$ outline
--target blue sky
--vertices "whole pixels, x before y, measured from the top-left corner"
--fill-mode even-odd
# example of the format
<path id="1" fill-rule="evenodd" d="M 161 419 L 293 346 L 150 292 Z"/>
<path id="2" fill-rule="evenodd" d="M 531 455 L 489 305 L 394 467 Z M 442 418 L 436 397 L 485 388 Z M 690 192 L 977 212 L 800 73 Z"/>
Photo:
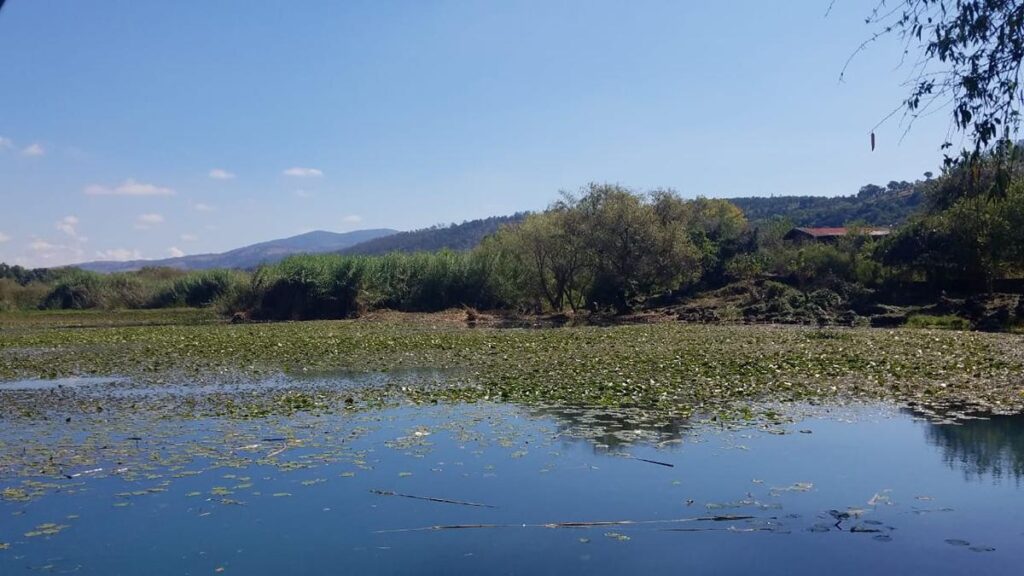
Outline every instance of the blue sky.
<path id="1" fill-rule="evenodd" d="M 223 250 L 315 229 L 411 228 L 545 207 L 562 190 L 574 190 L 590 181 L 615 182 L 636 188 L 673 187 L 685 196 L 852 194 L 864 183 L 914 178 L 939 166 L 949 120 L 942 114 L 919 121 L 905 138 L 898 119 L 878 129 L 878 150 L 870 152 L 867 133 L 902 100 L 905 90 L 898 43 L 883 41 L 855 60 L 844 83 L 837 78 L 848 56 L 870 32 L 863 22 L 875 0 L 839 0 L 826 18 L 829 0 L 704 2 L 658 1 L 256 1 L 8 0 L 0 14 L 0 261 L 43 267 L 102 258 L 157 257 Z"/>

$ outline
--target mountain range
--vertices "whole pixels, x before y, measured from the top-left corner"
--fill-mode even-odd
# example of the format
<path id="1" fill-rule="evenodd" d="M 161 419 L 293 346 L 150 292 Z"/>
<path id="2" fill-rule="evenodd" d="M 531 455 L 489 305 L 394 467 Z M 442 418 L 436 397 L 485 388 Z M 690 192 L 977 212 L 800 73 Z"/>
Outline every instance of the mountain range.
<path id="1" fill-rule="evenodd" d="M 386 229 L 368 229 L 342 233 L 323 231 L 314 231 L 286 238 L 259 243 L 239 248 L 222 253 L 200 254 L 155 260 L 99 261 L 83 263 L 75 266 L 83 269 L 106 273 L 137 270 L 144 267 L 168 267 L 189 270 L 220 268 L 231 268 L 242 269 L 255 268 L 258 264 L 276 262 L 292 254 L 309 253 L 336 252 L 364 242 L 395 234 L 398 230 Z"/>
<path id="2" fill-rule="evenodd" d="M 146 267 L 170 267 L 189 270 L 217 268 L 251 269 L 261 264 L 275 262 L 295 253 L 325 253 L 332 252 L 355 255 L 377 255 L 393 252 L 435 251 L 443 249 L 470 250 L 503 225 L 520 222 L 528 214 L 524 212 L 508 216 L 497 216 L 454 224 L 401 232 L 390 229 L 372 229 L 341 233 L 318 231 L 243 247 L 223 253 L 194 255 L 158 260 L 102 261 L 79 264 L 80 268 L 101 272 L 131 271 Z M 907 219 L 923 201 L 925 182 L 890 182 L 887 187 L 866 185 L 857 195 L 828 197 L 816 196 L 742 197 L 727 199 L 742 209 L 751 223 L 755 225 L 777 218 L 786 218 L 793 226 L 841 226 L 854 221 L 870 225 L 897 225 Z"/>

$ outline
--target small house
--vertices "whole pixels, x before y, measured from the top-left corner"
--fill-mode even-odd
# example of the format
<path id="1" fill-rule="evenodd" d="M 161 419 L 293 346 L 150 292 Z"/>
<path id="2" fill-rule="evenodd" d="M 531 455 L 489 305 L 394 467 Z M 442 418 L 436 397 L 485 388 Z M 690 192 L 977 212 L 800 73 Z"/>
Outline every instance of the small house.
<path id="1" fill-rule="evenodd" d="M 881 237 L 891 234 L 891 229 L 883 227 L 858 227 L 854 228 L 840 227 L 796 227 L 785 234 L 784 239 L 791 241 L 798 241 L 831 242 L 852 233 L 861 234 L 872 237 Z"/>

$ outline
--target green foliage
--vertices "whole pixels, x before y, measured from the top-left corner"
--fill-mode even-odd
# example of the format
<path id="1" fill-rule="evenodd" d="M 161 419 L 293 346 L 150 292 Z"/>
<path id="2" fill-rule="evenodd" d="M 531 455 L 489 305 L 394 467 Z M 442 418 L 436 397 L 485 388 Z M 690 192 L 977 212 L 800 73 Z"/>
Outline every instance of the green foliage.
<path id="1" fill-rule="evenodd" d="M 49 309 L 82 309 L 102 307 L 104 303 L 103 292 L 103 278 L 101 274 L 74 269 L 65 272 L 42 302 L 41 307 Z"/>
<path id="2" fill-rule="evenodd" d="M 845 196 L 784 196 L 731 198 L 730 202 L 740 208 L 750 222 L 762 225 L 773 219 L 780 218 L 786 219 L 794 226 L 842 226 L 851 221 L 861 221 L 874 225 L 892 226 L 903 223 L 924 204 L 928 179 L 914 182 L 892 181 L 885 187 L 869 184 L 863 187 L 857 195 Z"/>
<path id="3" fill-rule="evenodd" d="M 13 281 L 22 286 L 35 282 L 45 283 L 53 281 L 61 272 L 61 269 L 48 269 L 44 268 L 28 269 L 18 265 L 11 266 L 5 263 L 0 263 L 0 279 L 8 279 Z"/>
<path id="4" fill-rule="evenodd" d="M 928 209 L 899 230 L 881 245 L 877 257 L 884 264 L 892 267 L 906 280 L 923 280 L 937 288 L 964 290 L 990 290 L 996 278 L 1021 277 L 1024 272 L 1024 182 L 1019 177 L 1024 174 L 1024 163 L 1014 163 L 1015 179 L 1005 189 L 998 186 L 1001 158 L 989 155 L 983 162 L 972 165 L 960 165 L 946 171 L 930 192 Z M 1021 154 L 1018 148 L 1013 157 L 1020 158 Z"/>
<path id="5" fill-rule="evenodd" d="M 406 311 L 431 312 L 459 306 L 493 307 L 506 304 L 496 280 L 504 276 L 499 269 L 502 265 L 500 254 L 483 250 L 470 253 L 443 250 L 435 253 L 394 253 L 379 257 L 331 255 L 303 255 L 290 257 L 276 264 L 262 267 L 253 278 L 250 294 L 237 293 L 231 297 L 252 303 L 251 313 L 255 318 L 282 319 L 342 318 L 356 316 L 363 310 L 385 308 Z"/>
<path id="6" fill-rule="evenodd" d="M 881 266 L 873 259 L 875 241 L 866 236 L 851 235 L 833 243 L 793 243 L 780 244 L 764 251 L 767 267 L 773 274 L 790 279 L 802 287 L 836 287 L 845 284 L 859 284 L 866 287 L 871 287 L 878 284 L 884 279 L 885 273 Z"/>
<path id="7" fill-rule="evenodd" d="M 146 305 L 157 308 L 182 306 L 195 307 L 203 307 L 211 305 L 220 298 L 231 292 L 237 291 L 238 287 L 249 281 L 247 277 L 243 272 L 224 270 L 208 270 L 188 273 L 179 277 L 163 287 Z"/>
<path id="8" fill-rule="evenodd" d="M 1021 106 L 1024 102 L 1024 88 L 1020 81 L 1021 64 L 1024 57 L 1024 5 L 1018 0 L 906 0 L 895 6 L 880 0 L 866 22 L 877 29 L 872 39 L 862 45 L 861 50 L 872 41 L 888 34 L 899 34 L 905 47 L 904 58 L 914 48 L 919 53 L 907 59 L 915 62 L 908 84 L 912 89 L 902 105 L 908 116 L 915 118 L 930 111 L 934 107 L 949 107 L 954 127 L 969 134 L 974 143 L 973 154 L 978 155 L 993 143 L 1011 138 L 1020 125 Z"/>
<path id="9" fill-rule="evenodd" d="M 360 307 L 358 298 L 365 269 L 365 259 L 361 257 L 347 257 L 336 255 L 295 255 L 287 258 L 276 264 L 261 267 L 253 277 L 253 289 L 257 299 L 257 306 L 253 313 L 254 317 L 279 320 L 318 318 L 342 318 L 356 315 Z"/>
<path id="10" fill-rule="evenodd" d="M 23 285 L 11 278 L 0 278 L 0 312 L 36 308 L 49 292 L 51 288 L 42 282 L 32 281 Z"/>
<path id="11" fill-rule="evenodd" d="M 363 242 L 341 251 L 344 255 L 384 255 L 394 252 L 403 252 L 408 253 L 441 251 L 439 250 L 467 251 L 476 247 L 486 237 L 496 232 L 502 226 L 519 222 L 525 217 L 526 213 L 519 213 L 509 216 L 500 216 L 462 222 L 461 224 L 439 225 L 423 229 L 393 234 Z"/>
<path id="12" fill-rule="evenodd" d="M 928 328 L 939 329 L 962 330 L 968 330 L 972 327 L 968 320 L 955 315 L 936 315 L 916 314 L 910 316 L 907 320 L 905 326 L 911 328 Z"/>

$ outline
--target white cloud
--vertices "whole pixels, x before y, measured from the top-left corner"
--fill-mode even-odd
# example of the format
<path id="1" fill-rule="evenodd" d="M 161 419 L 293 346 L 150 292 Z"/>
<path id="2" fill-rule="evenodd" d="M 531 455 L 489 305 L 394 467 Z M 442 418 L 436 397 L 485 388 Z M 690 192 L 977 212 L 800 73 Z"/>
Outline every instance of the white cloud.
<path id="1" fill-rule="evenodd" d="M 129 178 L 119 185 L 113 188 L 106 186 L 95 184 L 86 187 L 83 191 L 86 195 L 101 196 L 101 195 L 116 196 L 167 196 L 176 194 L 173 189 L 152 184 L 138 182 L 133 179 Z"/>
<path id="2" fill-rule="evenodd" d="M 313 196 L 313 193 L 309 191 L 301 189 L 296 189 L 298 190 L 293 191 L 293 195 L 300 198 L 309 198 Z"/>
<path id="3" fill-rule="evenodd" d="M 199 240 L 199 237 L 197 235 L 189 233 L 185 233 L 180 235 L 180 239 L 185 242 L 194 242 Z"/>
<path id="4" fill-rule="evenodd" d="M 14 147 L 13 141 L 9 138 L 4 137 L 0 135 L 0 149 L 9 149 Z"/>
<path id="5" fill-rule="evenodd" d="M 37 143 L 33 143 L 22 150 L 22 155 L 33 157 L 37 157 L 45 155 L 46 151 L 43 146 Z"/>
<path id="6" fill-rule="evenodd" d="M 75 225 L 79 222 L 75 216 L 68 216 L 57 222 L 56 227 L 67 236 L 66 242 L 54 242 L 38 237 L 32 237 L 27 246 L 30 255 L 19 257 L 19 261 L 22 265 L 34 267 L 49 267 L 67 264 L 73 262 L 81 261 L 85 253 L 83 247 L 87 239 L 76 232 Z"/>
<path id="7" fill-rule="evenodd" d="M 56 229 L 73 238 L 82 239 L 78 234 L 76 226 L 79 222 L 79 220 L 76 216 L 70 215 L 64 217 L 55 224 Z"/>
<path id="8" fill-rule="evenodd" d="M 164 218 L 161 214 L 155 213 L 146 213 L 138 216 L 134 225 L 135 229 L 144 230 L 151 228 L 154 225 L 160 224 L 164 222 Z"/>
<path id="9" fill-rule="evenodd" d="M 4 243 L 10 241 L 11 237 L 3 232 L 0 232 L 0 243 Z"/>
<path id="10" fill-rule="evenodd" d="M 362 222 L 362 217 L 358 215 L 349 215 L 342 218 L 342 222 L 350 224 L 354 224 Z"/>
<path id="11" fill-rule="evenodd" d="M 200 212 L 211 212 L 216 211 L 216 207 L 203 203 L 196 203 L 192 205 L 193 209 Z"/>
<path id="12" fill-rule="evenodd" d="M 116 248 L 102 251 L 97 251 L 96 255 L 99 259 L 104 260 L 122 261 L 129 260 L 141 259 L 142 255 L 140 251 L 136 249 Z"/>
<path id="13" fill-rule="evenodd" d="M 176 247 L 173 246 L 168 249 L 168 253 L 169 253 L 171 257 L 175 257 L 175 258 L 184 256 L 185 252 Z"/>
<path id="14" fill-rule="evenodd" d="M 284 175 L 296 177 L 322 177 L 324 173 L 320 170 L 315 168 L 299 167 L 293 167 L 283 171 Z"/>
<path id="15" fill-rule="evenodd" d="M 226 170 L 218 168 L 210 169 L 209 176 L 211 179 L 220 180 L 230 180 L 235 178 L 237 176 L 235 174 Z"/>
<path id="16" fill-rule="evenodd" d="M 57 244 L 38 238 L 28 244 L 28 249 L 34 253 L 33 257 L 25 260 L 31 260 L 32 266 L 51 266 L 69 263 L 73 261 L 80 260 L 84 252 L 81 247 L 80 243 L 66 244 Z"/>
<path id="17" fill-rule="evenodd" d="M 35 240 L 29 244 L 29 248 L 37 252 L 41 252 L 50 251 L 62 248 L 62 246 L 52 244 L 43 240 Z"/>

